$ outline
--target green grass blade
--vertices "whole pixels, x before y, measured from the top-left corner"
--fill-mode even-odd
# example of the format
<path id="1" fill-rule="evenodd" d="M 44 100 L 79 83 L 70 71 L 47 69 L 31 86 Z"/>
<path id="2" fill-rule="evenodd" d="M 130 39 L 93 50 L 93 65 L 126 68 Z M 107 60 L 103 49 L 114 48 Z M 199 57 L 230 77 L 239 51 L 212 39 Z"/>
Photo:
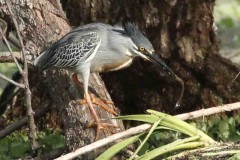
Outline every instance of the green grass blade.
<path id="1" fill-rule="evenodd" d="M 228 159 L 229 160 L 239 160 L 240 158 L 240 150 L 238 153 Z"/>
<path id="2" fill-rule="evenodd" d="M 185 149 L 189 149 L 196 148 L 202 146 L 206 145 L 205 144 L 204 142 L 188 142 L 186 141 L 193 140 L 191 136 L 190 138 L 186 138 L 186 139 L 171 143 L 155 149 L 149 152 L 138 158 L 138 160 L 149 160 L 162 155 L 166 153 L 167 153 L 179 150 Z"/>
<path id="3" fill-rule="evenodd" d="M 107 150 L 99 156 L 96 160 L 104 160 L 102 159 L 106 160 L 110 159 L 123 149 L 129 145 L 137 141 L 138 139 L 139 141 L 139 137 L 140 137 L 146 133 L 142 133 L 142 134 L 137 135 L 124 140 L 114 145 Z M 157 131 L 157 129 L 172 130 L 172 129 L 167 127 L 161 126 L 157 126 L 156 129 Z"/>
<path id="4" fill-rule="evenodd" d="M 123 116 L 115 117 L 115 119 L 128 120 L 140 121 L 148 123 L 154 123 L 160 118 L 154 115 L 140 114 L 138 115 L 131 115 Z"/>
<path id="5" fill-rule="evenodd" d="M 138 138 L 144 134 L 140 134 L 135 136 L 134 136 L 124 140 L 114 145 L 108 149 L 97 158 L 96 160 L 108 160 L 115 156 L 116 154 L 129 145 L 137 141 L 138 140 L 140 139 Z"/>
<path id="6" fill-rule="evenodd" d="M 151 115 L 141 114 L 143 115 L 135 115 L 121 116 L 116 118 L 118 119 L 127 120 L 131 120 L 140 121 L 148 123 L 155 123 L 158 119 L 158 117 L 164 118 L 163 119 L 160 124 L 166 127 L 171 128 L 178 131 L 186 134 L 190 136 L 200 135 L 202 137 L 201 140 L 209 143 L 210 144 L 215 143 L 215 141 L 210 137 L 203 132 L 199 130 L 193 126 L 173 116 L 169 115 L 159 112 L 151 110 L 147 110 L 148 113 L 151 113 Z"/>
<path id="7" fill-rule="evenodd" d="M 176 117 L 159 112 L 152 110 L 147 110 L 147 112 L 155 115 L 161 118 L 162 118 L 162 120 L 160 124 L 167 127 L 175 129 L 190 136 L 194 136 L 198 135 L 200 136 L 200 140 L 206 142 L 210 144 L 215 143 L 215 141 L 210 137 L 200 130 L 193 126 L 181 120 Z"/>
<path id="8" fill-rule="evenodd" d="M 148 140 L 152 133 L 154 131 L 161 121 L 160 117 L 159 120 L 154 123 L 147 135 L 138 147 L 134 153 L 129 159 L 130 160 L 132 160 L 137 154 L 146 142 Z"/>

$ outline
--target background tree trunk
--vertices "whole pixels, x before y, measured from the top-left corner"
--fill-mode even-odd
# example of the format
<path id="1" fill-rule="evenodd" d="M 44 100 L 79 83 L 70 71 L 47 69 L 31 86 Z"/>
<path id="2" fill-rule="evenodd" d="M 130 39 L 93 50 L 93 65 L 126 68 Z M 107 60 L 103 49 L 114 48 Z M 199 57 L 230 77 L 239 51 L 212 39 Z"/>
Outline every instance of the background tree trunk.
<path id="1" fill-rule="evenodd" d="M 90 2 L 82 0 L 73 0 L 63 5 L 70 23 L 76 26 L 95 21 L 102 21 L 108 23 L 115 23 L 128 21 L 137 23 L 145 32 L 148 37 L 157 51 L 175 73 L 184 80 L 186 87 L 181 107 L 177 110 L 173 109 L 180 92 L 180 85 L 171 77 L 165 72 L 142 60 L 136 60 L 134 64 L 125 70 L 103 74 L 103 78 L 108 89 L 115 103 L 121 110 L 123 114 L 129 114 L 142 113 L 149 108 L 164 111 L 170 113 L 175 113 L 186 112 L 198 109 L 239 101 L 240 97 L 239 91 L 240 87 L 239 78 L 231 84 L 231 82 L 239 71 L 238 67 L 228 60 L 222 57 L 218 53 L 218 39 L 214 22 L 213 11 L 215 1 L 193 1 L 189 0 L 183 1 L 161 1 L 153 0 L 145 1 L 139 0 L 135 1 L 121 0 L 123 1 L 99 0 L 94 0 Z"/>
<path id="2" fill-rule="evenodd" d="M 240 87 L 239 79 L 232 83 L 231 82 L 240 69 L 229 61 L 218 55 L 218 42 L 213 14 L 214 1 L 193 1 L 189 0 L 183 1 L 165 1 L 151 0 L 147 1 L 139 0 L 132 1 L 126 0 L 94 0 L 90 1 L 80 0 L 73 0 L 71 1 L 63 1 L 63 9 L 66 11 L 67 17 L 71 26 L 77 26 L 92 22 L 104 22 L 112 24 L 129 21 L 137 23 L 153 44 L 157 52 L 159 53 L 174 72 L 185 81 L 186 88 L 181 106 L 177 111 L 173 109 L 181 89 L 178 83 L 171 77 L 162 70 L 158 69 L 151 64 L 137 59 L 132 66 L 124 70 L 102 74 L 103 78 L 108 90 L 111 95 L 116 106 L 120 108 L 122 114 L 131 114 L 142 113 L 149 108 L 170 113 L 174 113 L 187 112 L 199 108 L 204 108 L 221 104 L 239 101 L 240 97 L 239 91 Z M 41 107 L 49 103 L 51 104 L 51 111 L 47 119 L 58 124 L 62 124 L 67 141 L 68 149 L 72 150 L 84 145 L 92 142 L 95 132 L 91 129 L 84 129 L 85 125 L 92 120 L 86 107 L 80 107 L 75 100 L 83 96 L 75 89 L 65 71 L 48 71 L 43 74 L 34 69 L 30 69 L 31 73 L 30 80 L 32 88 L 33 100 L 34 107 Z M 37 1 L 31 2 L 18 0 L 16 1 L 11 1 L 13 11 L 18 20 L 26 47 L 30 54 L 35 54 L 40 52 L 43 48 L 61 37 L 70 30 L 69 26 L 58 2 L 52 1 Z M 91 76 L 91 87 L 103 98 L 109 97 L 102 82 L 98 76 Z M 10 18 L 4 1 L 1 7 L 5 19 L 10 22 Z M 15 106 L 22 106 L 21 93 Z M 86 155 L 85 159 L 93 159 L 98 152 L 96 150 L 96 154 Z M 103 111 L 99 110 L 100 113 L 105 119 L 107 115 Z M 118 125 L 122 126 L 119 121 Z"/>

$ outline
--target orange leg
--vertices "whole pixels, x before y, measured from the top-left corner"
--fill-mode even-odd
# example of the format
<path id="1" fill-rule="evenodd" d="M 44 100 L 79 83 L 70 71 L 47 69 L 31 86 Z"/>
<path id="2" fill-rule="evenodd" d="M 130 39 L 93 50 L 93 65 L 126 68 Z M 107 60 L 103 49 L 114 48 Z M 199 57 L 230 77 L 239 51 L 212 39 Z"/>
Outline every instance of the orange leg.
<path id="1" fill-rule="evenodd" d="M 89 94 L 91 103 L 94 104 L 95 104 L 103 109 L 109 113 L 110 113 L 116 116 L 119 115 L 116 110 L 115 110 L 107 105 L 110 104 L 111 104 L 112 106 L 113 102 L 100 98 L 97 97 L 93 94 Z M 83 86 L 79 81 L 77 75 L 77 74 L 74 73 L 72 76 L 72 78 L 76 85 L 83 90 Z M 82 100 L 80 100 L 80 104 L 82 105 L 83 104 L 88 104 L 86 98 Z"/>
<path id="2" fill-rule="evenodd" d="M 84 96 L 88 104 L 90 111 L 91 111 L 94 118 L 96 122 L 96 126 L 97 128 L 96 133 L 95 140 L 98 140 L 99 136 L 99 131 L 103 129 L 104 128 L 102 124 L 101 123 L 100 119 L 97 114 L 94 108 L 93 107 L 92 102 L 91 104 L 91 100 L 89 94 L 85 94 L 85 96 Z"/>
<path id="3" fill-rule="evenodd" d="M 89 95 L 92 103 L 95 104 L 103 109 L 108 112 L 116 116 L 119 115 L 114 109 L 109 107 L 107 104 L 113 104 L 113 102 L 103 99 L 97 97 L 93 94 L 91 94 Z M 84 100 L 80 100 L 80 104 L 85 104 L 87 103 L 86 99 L 82 99 Z"/>
<path id="4" fill-rule="evenodd" d="M 96 122 L 89 125 L 87 126 L 90 127 L 96 126 L 97 127 L 95 140 L 97 140 L 99 137 L 99 132 L 100 130 L 104 130 L 108 131 L 112 133 L 112 131 L 108 128 L 111 127 L 117 127 L 115 126 L 110 124 L 102 123 L 101 122 L 99 117 L 96 112 L 92 104 L 93 101 L 93 103 L 98 105 L 105 109 L 107 111 L 115 115 L 118 115 L 113 109 L 108 107 L 105 103 L 107 102 L 108 103 L 110 102 L 108 101 L 103 102 L 100 98 L 94 97 L 92 94 L 91 96 L 87 93 L 89 92 L 85 92 L 84 96 L 84 100 L 81 100 L 80 103 L 82 103 L 80 104 L 87 103 L 95 121 Z M 72 78 L 75 83 L 78 87 L 83 88 L 81 83 L 79 81 L 77 77 L 77 74 L 74 73 L 72 76 Z"/>

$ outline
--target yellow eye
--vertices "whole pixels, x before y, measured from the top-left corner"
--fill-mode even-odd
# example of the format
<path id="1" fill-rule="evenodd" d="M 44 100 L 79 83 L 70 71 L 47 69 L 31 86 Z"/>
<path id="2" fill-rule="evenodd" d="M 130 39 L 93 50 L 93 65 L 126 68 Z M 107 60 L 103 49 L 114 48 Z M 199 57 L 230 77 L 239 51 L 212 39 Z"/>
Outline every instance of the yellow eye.
<path id="1" fill-rule="evenodd" d="M 144 47 L 140 47 L 139 49 L 140 51 L 144 51 L 146 49 Z"/>

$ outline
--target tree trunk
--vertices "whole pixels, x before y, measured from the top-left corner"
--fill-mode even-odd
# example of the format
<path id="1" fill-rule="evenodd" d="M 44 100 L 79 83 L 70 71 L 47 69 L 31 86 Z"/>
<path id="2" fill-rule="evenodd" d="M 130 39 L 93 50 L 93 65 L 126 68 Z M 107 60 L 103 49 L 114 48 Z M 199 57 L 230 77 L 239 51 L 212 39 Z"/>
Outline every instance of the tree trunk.
<path id="1" fill-rule="evenodd" d="M 221 57 L 218 53 L 218 42 L 213 14 L 214 1 L 192 1 L 188 0 L 184 1 L 177 1 L 173 0 L 167 1 L 148 0 L 148 1 L 137 0 L 133 1 L 125 0 L 94 0 L 90 1 L 80 0 L 73 0 L 71 1 L 63 1 L 63 8 L 66 12 L 70 24 L 76 26 L 91 22 L 99 21 L 112 24 L 129 21 L 137 23 L 153 44 L 156 50 L 179 77 L 183 78 L 185 85 L 185 91 L 181 107 L 177 111 L 173 108 L 180 93 L 180 85 L 171 77 L 162 70 L 157 69 L 152 64 L 137 59 L 132 66 L 127 69 L 110 73 L 102 74 L 103 78 L 116 106 L 118 106 L 123 114 L 143 113 L 147 108 L 164 111 L 169 113 L 186 112 L 199 108 L 205 108 L 221 104 L 239 101 L 240 97 L 239 91 L 240 87 L 239 78 L 231 84 L 231 82 L 240 69 L 229 61 Z M 60 115 L 67 141 L 68 149 L 72 150 L 92 142 L 95 132 L 91 129 L 84 129 L 84 127 L 91 119 L 88 109 L 79 105 L 75 100 L 82 97 L 66 75 L 64 71 L 48 71 L 43 74 L 31 68 L 31 74 L 30 79 L 33 95 L 33 105 L 37 108 L 44 106 L 48 103 L 52 103 L 51 120 L 56 122 L 59 116 L 54 116 L 57 110 Z M 65 18 L 58 1 L 37 1 L 31 2 L 19 0 L 17 1 L 11 1 L 13 11 L 18 20 L 24 40 L 26 48 L 30 54 L 35 54 L 40 52 L 43 48 L 61 37 L 70 30 L 70 28 Z M 109 99 L 109 96 L 100 78 L 96 75 L 91 77 L 91 86 L 101 97 Z M 10 19 L 5 3 L 1 3 L 1 7 L 6 19 Z M 86 155 L 85 159 L 93 159 L 98 152 L 96 150 L 96 154 Z M 98 110 L 103 118 L 108 117 L 102 110 Z M 21 98 L 19 98 L 18 106 L 21 104 Z M 122 122 L 117 122 L 120 127 Z"/>
<path id="2" fill-rule="evenodd" d="M 218 52 L 218 40 L 214 21 L 213 12 L 215 1 L 193 1 L 189 0 L 183 1 L 158 1 L 154 0 L 144 1 L 139 0 L 135 1 L 124 0 L 120 1 L 102 0 L 94 0 L 90 2 L 82 0 L 73 0 L 64 5 L 70 23 L 76 26 L 94 21 L 100 21 L 108 23 L 115 23 L 128 21 L 137 23 L 146 33 L 156 50 L 177 75 L 183 79 L 185 83 L 185 91 L 181 106 L 178 110 L 173 109 L 180 92 L 180 86 L 172 77 L 168 76 L 164 70 L 160 70 L 148 63 L 141 60 L 136 60 L 134 64 L 127 69 L 120 71 L 103 74 L 103 78 L 108 89 L 116 105 L 120 107 L 123 114 L 131 114 L 142 113 L 148 108 L 164 111 L 170 113 L 188 112 L 197 109 L 205 108 L 222 104 L 237 102 L 240 98 L 239 92 L 240 88 L 239 78 L 231 84 L 231 82 L 239 71 L 238 67 L 228 60 L 220 56 Z"/>
<path id="3" fill-rule="evenodd" d="M 77 89 L 70 79 L 66 71 L 62 70 L 52 70 L 40 72 L 32 67 L 29 70 L 29 78 L 32 94 L 33 95 L 32 100 L 34 109 L 40 108 L 50 104 L 51 108 L 50 116 L 48 120 L 62 125 L 66 139 L 67 149 L 71 151 L 93 142 L 95 138 L 95 128 L 86 128 L 87 125 L 93 121 L 93 119 L 87 105 L 80 105 L 80 103 L 75 101 L 83 98 L 82 91 Z M 30 61 L 45 47 L 56 41 L 71 30 L 71 29 L 64 15 L 59 1 L 33 1 L 33 2 L 18 0 L 13 0 L 11 1 L 1 2 L 1 10 L 4 14 L 4 18 L 10 25 L 15 26 L 9 23 L 12 18 L 7 8 L 6 2 L 10 4 L 12 12 L 17 20 L 23 40 L 25 43 L 25 49 L 27 50 Z M 104 83 L 98 74 L 92 74 L 90 77 L 90 92 L 94 93 L 101 98 L 112 101 L 105 87 Z M 105 121 L 119 127 L 113 130 L 118 131 L 123 130 L 122 121 L 110 119 L 114 117 L 111 114 L 107 113 L 101 109 L 97 109 L 100 118 L 107 120 Z M 97 150 L 90 154 L 83 157 L 83 159 L 94 159 L 101 152 L 107 148 L 103 148 L 98 150 Z M 18 100 L 14 107 L 22 106 L 23 94 L 19 93 Z M 101 131 L 100 138 L 106 137 L 112 133 Z"/>

